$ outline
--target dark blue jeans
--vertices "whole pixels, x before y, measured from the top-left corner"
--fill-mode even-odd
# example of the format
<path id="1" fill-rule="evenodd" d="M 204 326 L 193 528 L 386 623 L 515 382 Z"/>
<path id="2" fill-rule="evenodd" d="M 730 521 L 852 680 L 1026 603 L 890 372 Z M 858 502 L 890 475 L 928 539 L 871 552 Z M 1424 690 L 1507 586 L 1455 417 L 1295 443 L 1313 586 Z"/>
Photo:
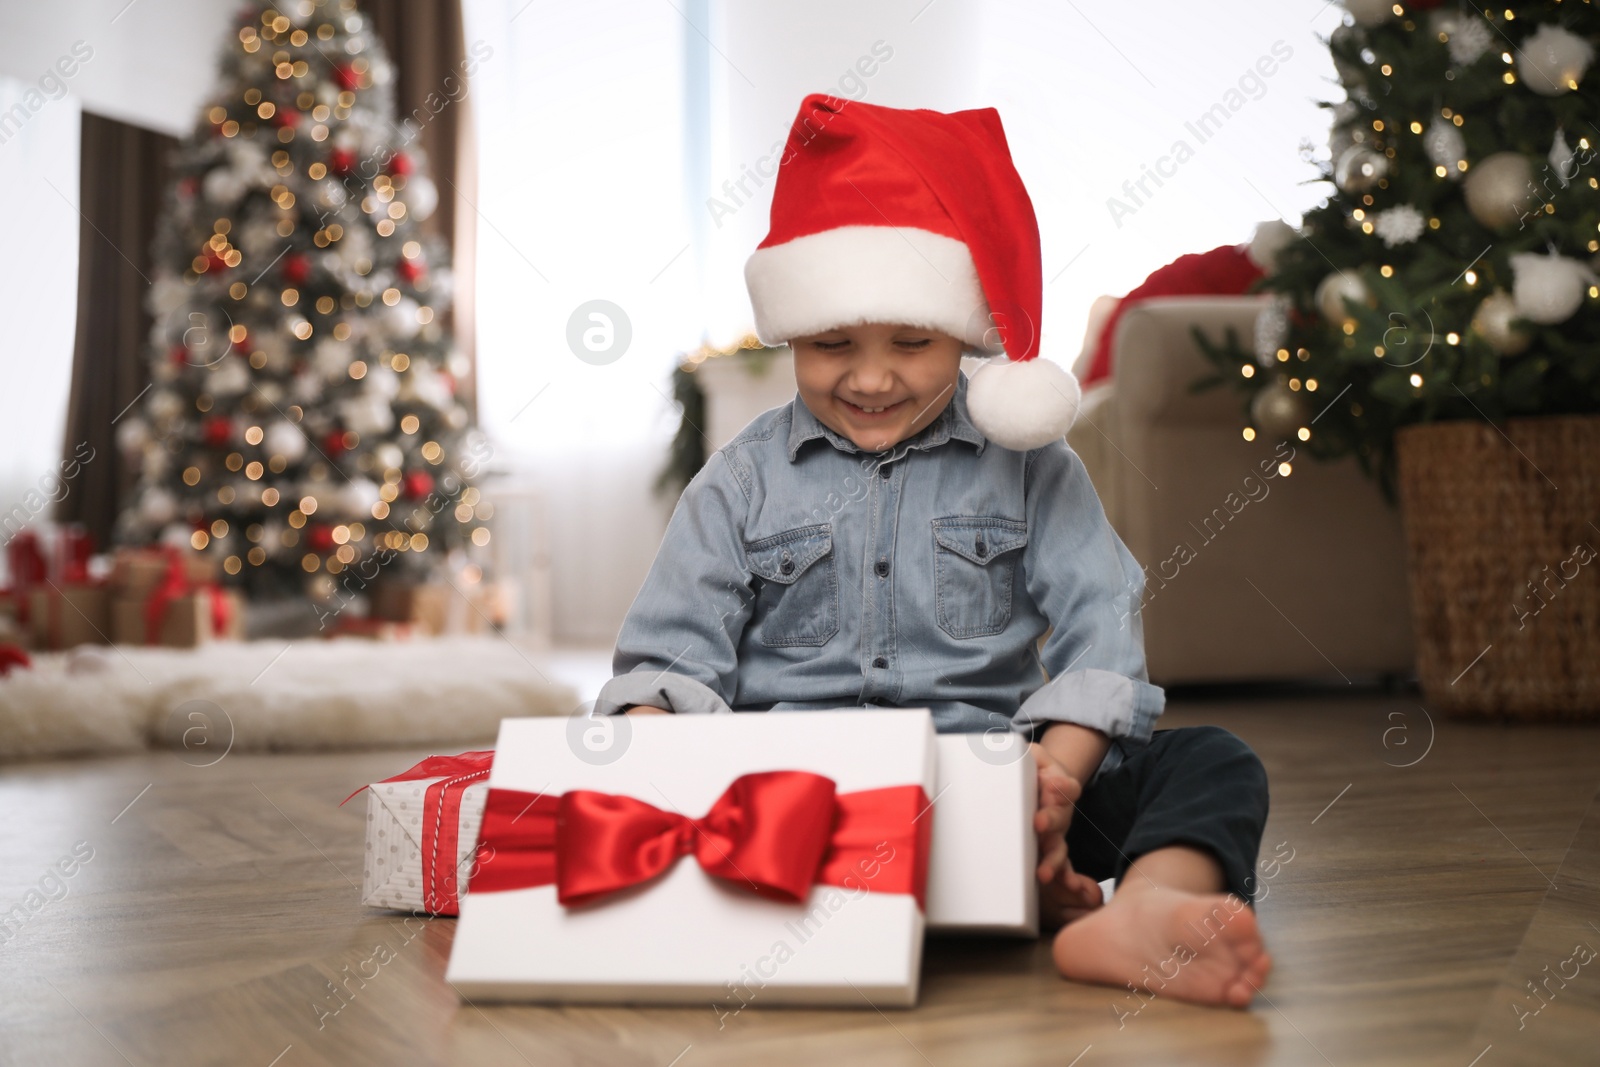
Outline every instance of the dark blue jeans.
<path id="1" fill-rule="evenodd" d="M 1171 845 L 1188 845 L 1210 853 L 1223 868 L 1227 890 L 1252 903 L 1257 859 L 1269 807 L 1268 783 L 1264 768 L 1255 753 L 1233 733 L 1214 725 L 1155 730 L 1151 742 L 1083 791 L 1067 835 L 1069 857 L 1074 869 L 1095 879 L 1123 878 L 1131 862 L 1154 850 Z"/>

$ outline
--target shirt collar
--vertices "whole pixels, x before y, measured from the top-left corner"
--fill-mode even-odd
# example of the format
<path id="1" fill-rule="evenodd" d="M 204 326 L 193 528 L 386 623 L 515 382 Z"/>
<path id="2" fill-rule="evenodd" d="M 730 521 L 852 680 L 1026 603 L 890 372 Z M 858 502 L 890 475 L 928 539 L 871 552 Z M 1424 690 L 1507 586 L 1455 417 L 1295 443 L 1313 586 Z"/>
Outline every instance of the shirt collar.
<path id="1" fill-rule="evenodd" d="M 966 408 L 967 375 L 959 372 L 954 396 L 935 420 L 912 437 L 893 446 L 892 454 L 899 455 L 912 448 L 926 451 L 954 439 L 969 442 L 980 455 L 988 442 L 971 421 Z M 841 451 L 855 454 L 862 451 L 857 445 L 820 422 L 797 394 L 791 403 L 791 425 L 787 446 L 788 459 L 794 463 L 802 444 L 821 437 Z"/>

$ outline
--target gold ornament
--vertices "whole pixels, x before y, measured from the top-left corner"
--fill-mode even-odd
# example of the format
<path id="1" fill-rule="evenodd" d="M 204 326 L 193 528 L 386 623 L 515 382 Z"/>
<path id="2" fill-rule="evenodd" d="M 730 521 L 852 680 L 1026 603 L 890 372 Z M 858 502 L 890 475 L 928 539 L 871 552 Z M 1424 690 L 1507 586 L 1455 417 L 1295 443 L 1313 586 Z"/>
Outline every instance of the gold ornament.
<path id="1" fill-rule="evenodd" d="M 1475 312 L 1471 325 L 1473 330 L 1480 334 L 1501 357 L 1515 356 L 1526 350 L 1532 342 L 1532 336 L 1521 330 L 1512 328 L 1511 321 L 1519 315 L 1512 295 L 1501 289 L 1485 298 Z"/>
<path id="2" fill-rule="evenodd" d="M 1518 152 L 1500 152 L 1489 156 L 1469 171 L 1463 184 L 1463 192 L 1469 212 L 1481 224 L 1490 229 L 1503 229 L 1520 220 L 1532 198 L 1529 188 L 1533 180 L 1533 171 L 1528 158 Z"/>
<path id="3" fill-rule="evenodd" d="M 1262 439 L 1271 443 L 1295 437 L 1299 428 L 1307 425 L 1310 417 L 1309 406 L 1301 393 L 1291 390 L 1286 381 L 1280 378 L 1262 387 L 1253 397 L 1250 408 L 1252 421 Z"/>
<path id="4" fill-rule="evenodd" d="M 1345 297 L 1355 304 L 1369 304 L 1372 296 L 1365 283 L 1357 273 L 1336 270 L 1326 276 L 1318 286 L 1315 295 L 1316 304 L 1323 315 L 1329 322 L 1341 325 L 1354 319 L 1344 304 Z"/>

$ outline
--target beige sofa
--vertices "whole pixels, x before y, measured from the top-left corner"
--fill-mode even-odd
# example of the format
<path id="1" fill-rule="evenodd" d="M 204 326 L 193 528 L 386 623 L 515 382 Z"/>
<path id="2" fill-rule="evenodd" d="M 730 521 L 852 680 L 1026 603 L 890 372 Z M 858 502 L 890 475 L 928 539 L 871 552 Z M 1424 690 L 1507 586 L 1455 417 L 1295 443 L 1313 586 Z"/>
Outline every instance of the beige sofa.
<path id="1" fill-rule="evenodd" d="M 1153 299 L 1130 309 L 1117 325 L 1111 380 L 1086 390 L 1084 409 L 1067 440 L 1083 460 L 1114 528 L 1147 571 L 1143 616 L 1149 676 L 1158 684 L 1246 680 L 1327 678 L 1335 682 L 1409 672 L 1414 665 L 1400 517 L 1351 459 L 1328 464 L 1312 458 L 1298 440 L 1288 476 L 1263 476 L 1288 449 L 1242 438 L 1241 394 L 1230 385 L 1191 395 L 1189 385 L 1212 369 L 1190 335 L 1192 325 L 1219 342 L 1232 325 L 1244 345 L 1252 344 L 1254 319 L 1265 298 L 1186 297 Z"/>

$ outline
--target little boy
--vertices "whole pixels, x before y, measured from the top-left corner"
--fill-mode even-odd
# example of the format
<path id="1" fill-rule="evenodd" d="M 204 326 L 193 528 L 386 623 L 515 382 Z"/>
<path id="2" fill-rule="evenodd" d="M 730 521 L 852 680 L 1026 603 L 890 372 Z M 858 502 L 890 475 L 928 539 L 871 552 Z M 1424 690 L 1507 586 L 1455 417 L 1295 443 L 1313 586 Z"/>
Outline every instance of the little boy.
<path id="1" fill-rule="evenodd" d="M 1262 764 L 1234 735 L 1213 726 L 1154 731 L 1165 694 L 1147 681 L 1139 612 L 1144 574 L 1110 526 L 1082 463 L 1061 438 L 1077 413 L 1076 381 L 1037 353 L 1042 272 L 1037 223 L 993 108 L 953 113 L 893 109 L 812 94 L 793 125 L 774 192 L 771 229 L 745 268 L 760 337 L 793 348 L 798 398 L 761 416 L 707 462 L 680 498 L 657 558 L 625 621 L 595 713 L 797 711 L 864 705 L 929 707 L 939 732 L 978 732 L 1000 725 L 1029 735 L 1038 769 L 1042 905 L 1063 975 L 1210 1004 L 1246 1007 L 1271 968 L 1249 903 L 1268 800 Z M 959 364 L 964 351 L 1008 355 L 966 379 Z M 1119 880 L 1108 904 L 1096 883 Z"/>

